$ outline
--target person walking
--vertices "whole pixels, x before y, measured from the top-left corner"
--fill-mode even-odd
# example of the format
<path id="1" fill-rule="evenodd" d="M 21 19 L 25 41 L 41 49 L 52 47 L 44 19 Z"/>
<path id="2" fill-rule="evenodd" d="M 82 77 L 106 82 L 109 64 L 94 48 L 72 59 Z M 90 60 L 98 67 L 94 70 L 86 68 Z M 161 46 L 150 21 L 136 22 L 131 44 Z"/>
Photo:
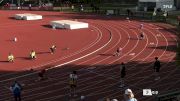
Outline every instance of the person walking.
<path id="1" fill-rule="evenodd" d="M 138 99 L 134 98 L 134 95 L 131 89 L 127 89 L 125 90 L 124 99 L 121 101 L 138 101 L 136 100 Z"/>

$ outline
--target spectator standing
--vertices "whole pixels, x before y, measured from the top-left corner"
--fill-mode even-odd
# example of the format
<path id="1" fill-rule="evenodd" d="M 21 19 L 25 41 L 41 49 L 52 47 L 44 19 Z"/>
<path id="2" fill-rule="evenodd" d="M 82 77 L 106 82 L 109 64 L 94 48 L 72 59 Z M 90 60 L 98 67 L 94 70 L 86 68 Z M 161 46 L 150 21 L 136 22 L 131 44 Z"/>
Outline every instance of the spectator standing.
<path id="1" fill-rule="evenodd" d="M 126 75 L 126 68 L 124 62 L 121 63 L 120 72 L 121 72 L 120 77 L 120 84 L 121 82 L 120 87 L 124 87 L 125 86 L 124 81 L 124 79 Z"/>
<path id="2" fill-rule="evenodd" d="M 74 5 L 72 5 L 71 8 L 72 11 L 74 11 Z"/>
<path id="3" fill-rule="evenodd" d="M 85 96 L 81 96 L 80 99 L 80 101 L 85 101 Z"/>
<path id="4" fill-rule="evenodd" d="M 138 101 L 136 100 L 138 99 L 134 98 L 134 95 L 131 89 L 127 89 L 125 90 L 124 99 L 121 101 Z"/>
<path id="5" fill-rule="evenodd" d="M 161 65 L 159 59 L 158 61 L 158 57 L 155 57 L 154 67 L 155 75 L 155 77 L 156 75 L 155 80 L 159 80 L 160 78 L 159 74 Z"/>
<path id="6" fill-rule="evenodd" d="M 84 8 L 82 4 L 80 6 L 81 12 L 85 11 L 84 10 Z"/>
<path id="7" fill-rule="evenodd" d="M 14 83 L 10 88 L 10 89 L 12 92 L 14 96 L 15 101 L 21 101 L 21 94 L 22 88 L 21 84 L 16 81 Z"/>
<path id="8" fill-rule="evenodd" d="M 45 78 L 45 76 L 46 70 L 45 69 L 41 70 L 38 74 L 39 78 L 39 80 L 44 80 Z"/>
<path id="9" fill-rule="evenodd" d="M 155 18 L 157 14 L 156 12 L 157 12 L 155 8 L 154 11 L 152 15 L 152 20 L 155 20 Z"/>
<path id="10" fill-rule="evenodd" d="M 76 94 L 77 80 L 77 73 L 78 72 L 74 71 L 70 74 L 69 79 L 70 77 L 69 85 L 70 83 L 70 96 L 75 96 L 73 97 L 78 96 Z"/>
<path id="11" fill-rule="evenodd" d="M 131 13 L 130 9 L 127 9 L 127 14 L 129 18 L 130 15 L 130 11 Z"/>
<path id="12" fill-rule="evenodd" d="M 165 22 L 168 16 L 168 12 L 165 10 L 163 14 L 164 18 L 164 20 Z"/>
<path id="13" fill-rule="evenodd" d="M 32 10 L 32 6 L 33 5 L 29 4 L 29 10 Z"/>

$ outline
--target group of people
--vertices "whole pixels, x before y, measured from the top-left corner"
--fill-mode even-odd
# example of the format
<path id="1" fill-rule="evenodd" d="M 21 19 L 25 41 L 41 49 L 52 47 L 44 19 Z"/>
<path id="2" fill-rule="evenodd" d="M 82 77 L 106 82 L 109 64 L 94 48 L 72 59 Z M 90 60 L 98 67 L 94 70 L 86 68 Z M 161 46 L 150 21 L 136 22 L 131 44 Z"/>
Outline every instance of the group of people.
<path id="1" fill-rule="evenodd" d="M 72 71 L 74 72 L 70 73 L 69 78 L 69 84 L 70 92 L 69 96 L 71 97 L 75 97 L 78 95 L 76 94 L 77 80 L 78 78 L 77 71 Z M 21 101 L 21 94 L 22 88 L 21 84 L 16 81 L 15 81 L 13 85 L 10 88 L 10 89 L 13 93 L 15 100 L 16 101 Z M 126 67 L 124 62 L 122 62 L 120 68 L 120 86 L 118 87 L 125 87 L 125 83 L 124 81 L 126 74 Z M 135 99 L 134 96 L 134 95 L 131 89 L 126 89 L 124 95 L 124 100 L 122 101 L 137 101 L 136 97 Z M 159 73 L 161 65 L 159 59 L 158 61 L 158 57 L 155 57 L 154 68 L 153 68 L 155 72 L 156 77 L 155 80 L 159 80 L 160 78 Z M 39 77 L 38 81 L 39 80 L 44 80 L 45 76 L 44 75 L 46 71 L 44 68 L 43 70 L 42 70 L 38 73 Z M 107 97 L 106 101 L 118 101 L 117 99 L 113 99 L 111 100 L 108 98 Z M 82 96 L 80 97 L 81 101 L 85 101 L 85 96 Z"/>
<path id="2" fill-rule="evenodd" d="M 77 75 L 77 71 L 73 71 L 69 76 L 70 80 L 69 78 L 70 92 L 70 97 L 76 97 L 77 95 L 76 94 L 77 80 L 78 76 Z M 134 98 L 134 94 L 133 94 L 131 89 L 126 89 L 125 92 L 124 96 L 124 100 L 122 101 L 138 101 L 136 100 L 138 99 Z M 124 78 L 126 74 L 125 65 L 122 61 L 122 65 L 121 63 L 122 66 L 121 71 L 121 83 L 123 84 L 120 84 L 124 86 L 122 78 L 123 79 Z M 108 98 L 107 97 L 106 101 L 119 101 L 117 99 L 113 99 L 111 100 Z M 82 96 L 80 97 L 81 101 L 85 101 L 85 96 Z"/>
<path id="3" fill-rule="evenodd" d="M 158 61 L 158 57 L 155 57 L 155 60 L 153 68 L 155 73 L 155 79 L 153 80 L 159 80 L 160 78 L 159 71 L 160 73 L 161 64 L 159 60 Z M 120 87 L 124 87 L 125 86 L 124 79 L 126 75 L 126 67 L 124 62 L 121 63 L 120 72 L 121 70 L 120 79 Z"/>
<path id="4" fill-rule="evenodd" d="M 140 24 L 139 29 L 140 30 L 139 39 L 142 40 L 144 39 L 145 35 L 143 31 L 144 27 L 144 24 Z M 131 22 L 129 17 L 126 17 L 126 20 L 129 22 Z"/>
<path id="5" fill-rule="evenodd" d="M 76 94 L 77 80 L 78 76 L 77 78 L 77 73 L 78 72 L 74 71 L 70 74 L 69 79 L 70 77 L 69 85 L 70 83 L 70 96 L 77 96 Z M 124 81 L 126 74 L 126 67 L 124 62 L 122 62 L 120 68 L 120 86 L 118 86 L 122 88 L 125 87 L 125 83 Z M 161 65 L 160 60 L 159 62 L 158 57 L 155 57 L 155 60 L 153 68 L 155 73 L 155 79 L 153 80 L 159 80 L 160 78 L 159 73 Z M 124 100 L 122 101 L 137 101 L 134 97 L 134 95 L 131 90 L 132 89 L 126 89 L 124 97 Z M 119 101 L 115 99 L 111 100 L 106 100 L 109 101 Z M 86 97 L 82 96 L 82 100 L 83 99 Z"/>
<path id="6" fill-rule="evenodd" d="M 124 95 L 122 100 L 119 101 L 137 101 L 137 99 L 135 98 L 133 93 L 131 89 L 127 88 L 129 89 L 125 89 Z M 118 101 L 118 99 L 114 99 L 106 98 L 106 101 Z"/>
<path id="7" fill-rule="evenodd" d="M 15 58 L 13 54 L 11 53 L 9 53 L 8 58 L 8 62 L 14 62 Z M 36 53 L 33 49 L 30 53 L 30 59 L 36 59 L 37 58 Z M 56 49 L 56 45 L 52 45 L 50 48 L 50 53 L 53 54 L 54 54 Z M 17 39 L 16 38 L 16 40 L 17 40 Z"/>
<path id="8" fill-rule="evenodd" d="M 142 24 L 140 24 L 140 29 L 139 27 L 140 31 L 139 39 L 142 40 L 144 39 L 145 35 L 143 31 L 144 25 Z M 122 48 L 120 47 L 118 47 L 116 51 L 113 55 L 114 56 L 120 56 L 122 53 Z M 130 19 L 128 18 L 127 18 L 128 20 Z"/>

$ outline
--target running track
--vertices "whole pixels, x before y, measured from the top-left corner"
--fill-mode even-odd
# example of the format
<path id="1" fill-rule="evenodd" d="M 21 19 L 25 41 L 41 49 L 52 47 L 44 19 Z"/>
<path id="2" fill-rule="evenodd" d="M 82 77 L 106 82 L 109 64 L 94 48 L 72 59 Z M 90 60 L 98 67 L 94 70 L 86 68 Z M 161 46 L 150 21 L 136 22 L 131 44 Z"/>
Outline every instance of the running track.
<path id="1" fill-rule="evenodd" d="M 2 22 L 0 25 L 1 44 L 1 58 L 0 68 L 1 72 L 0 77 L 1 86 L 0 97 L 0 101 L 11 101 L 13 98 L 8 88 L 16 77 L 24 86 L 23 97 L 24 101 L 65 101 L 69 99 L 68 75 L 73 70 L 78 70 L 78 85 L 77 89 L 78 97 L 73 98 L 75 101 L 79 101 L 80 95 L 85 95 L 88 101 L 93 101 L 102 100 L 107 97 L 114 98 L 121 100 L 123 96 L 124 90 L 126 88 L 131 88 L 134 92 L 136 98 L 140 101 L 153 101 L 155 96 L 149 97 L 142 97 L 142 89 L 148 88 L 159 91 L 160 94 L 170 90 L 179 90 L 180 86 L 178 84 L 180 83 L 179 76 L 179 70 L 176 65 L 175 61 L 177 42 L 178 39 L 176 35 L 179 34 L 170 25 L 159 23 L 154 23 L 137 20 L 134 20 L 129 23 L 122 18 L 112 17 L 106 17 L 94 15 L 89 15 L 69 13 L 49 12 L 41 12 L 37 11 L 32 13 L 42 14 L 44 18 L 40 21 L 32 21 L 32 22 L 13 20 L 12 15 L 18 13 L 27 12 L 29 11 L 0 11 L 4 15 L 0 15 Z M 52 30 L 48 25 L 49 21 L 58 19 L 77 19 L 81 21 L 87 22 L 91 25 L 89 29 L 76 30 L 68 31 L 70 30 Z M 127 87 L 123 88 L 119 88 L 119 65 L 121 62 L 125 62 L 127 66 L 127 75 L 125 81 Z M 161 74 L 161 79 L 158 81 L 154 81 L 154 73 L 152 69 L 155 55 L 159 57 L 162 63 Z M 37 71 L 30 71 L 31 68 L 38 70 L 42 68 L 48 68 L 47 76 L 49 79 L 41 82 L 37 82 Z M 38 60 L 32 61 L 27 59 L 28 54 L 31 49 L 38 51 Z M 9 51 L 13 52 L 17 58 L 13 64 L 6 63 L 6 58 Z M 140 30 L 138 28 L 141 23 L 144 23 L 145 40 L 138 40 Z M 49 54 L 48 49 L 54 42 L 58 47 L 57 53 L 54 55 Z M 112 56 L 118 46 L 123 48 L 121 56 L 117 57 Z M 18 38 L 18 43 L 13 43 L 10 39 L 16 35 Z M 69 50 L 65 50 L 68 46 Z"/>

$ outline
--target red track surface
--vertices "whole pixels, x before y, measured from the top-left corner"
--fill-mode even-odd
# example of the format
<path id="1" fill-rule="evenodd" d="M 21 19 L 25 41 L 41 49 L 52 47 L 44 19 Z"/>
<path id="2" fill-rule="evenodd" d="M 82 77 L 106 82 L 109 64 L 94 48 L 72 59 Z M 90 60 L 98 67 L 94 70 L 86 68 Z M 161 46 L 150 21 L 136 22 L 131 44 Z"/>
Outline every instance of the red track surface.
<path id="1" fill-rule="evenodd" d="M 124 89 L 118 89 L 119 73 L 119 64 L 123 62 L 127 63 L 127 76 L 124 82 L 127 84 L 127 88 L 131 88 L 135 93 L 135 96 L 141 101 L 153 101 L 153 97 L 142 97 L 142 89 L 148 88 L 152 88 L 153 90 L 157 90 L 161 93 L 170 90 L 179 89 L 179 69 L 177 69 L 174 60 L 176 55 L 175 50 L 177 46 L 177 32 L 170 25 L 139 21 L 134 21 L 128 22 L 119 18 L 98 16 L 94 15 L 70 14 L 55 12 L 41 12 L 37 11 L 32 13 L 43 15 L 43 20 L 35 21 L 24 21 L 12 19 L 13 15 L 17 13 L 30 12 L 28 11 L 0 11 L 1 15 L 0 32 L 1 37 L 0 42 L 1 57 L 0 69 L 2 72 L 9 71 L 13 71 L 11 72 L 3 73 L 0 75 L 3 88 L 0 97 L 2 101 L 7 101 L 11 93 L 5 87 L 10 84 L 14 77 L 17 77 L 20 82 L 25 84 L 25 88 L 23 98 L 27 101 L 63 101 L 67 98 L 68 92 L 68 84 L 67 86 L 68 74 L 73 70 L 77 70 L 79 78 L 78 81 L 78 95 L 86 95 L 89 101 L 95 101 L 106 97 L 122 99 Z M 53 30 L 47 26 L 51 20 L 59 20 L 60 19 L 76 19 L 90 23 L 90 29 L 72 30 Z M 46 81 L 40 82 L 34 82 L 36 73 L 27 71 L 23 72 L 12 72 L 17 71 L 26 70 L 32 68 L 44 68 L 49 67 L 55 68 L 49 70 L 47 75 L 51 78 Z M 162 62 L 161 79 L 155 82 L 152 66 L 155 56 L 159 57 Z M 138 37 L 140 32 L 138 28 L 141 23 L 144 23 L 145 40 L 139 40 Z M 37 53 L 37 60 L 32 61 L 27 59 L 27 57 L 33 48 Z M 15 63 L 9 63 L 5 62 L 9 52 L 12 52 L 16 58 Z M 52 55 L 48 53 L 49 48 L 52 44 L 56 44 L 58 48 L 56 54 Z M 118 46 L 123 48 L 122 52 L 123 54 L 119 57 L 112 56 Z M 18 38 L 18 42 L 9 41 L 15 36 Z M 68 47 L 70 50 L 63 50 Z M 78 97 L 74 99 L 78 101 Z"/>

